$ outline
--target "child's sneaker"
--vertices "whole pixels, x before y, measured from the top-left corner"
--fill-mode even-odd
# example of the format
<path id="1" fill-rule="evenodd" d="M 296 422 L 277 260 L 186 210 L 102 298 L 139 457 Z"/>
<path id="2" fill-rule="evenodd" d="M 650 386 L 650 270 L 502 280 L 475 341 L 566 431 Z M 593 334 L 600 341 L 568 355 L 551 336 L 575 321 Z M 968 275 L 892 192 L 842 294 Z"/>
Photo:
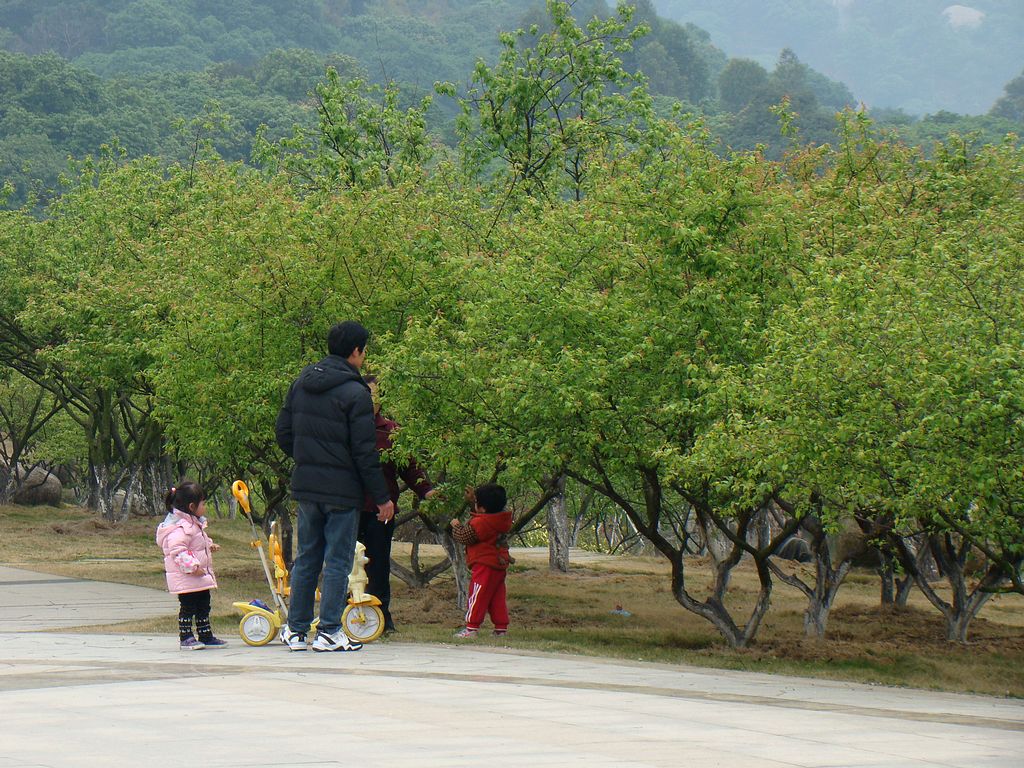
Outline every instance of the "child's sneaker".
<path id="1" fill-rule="evenodd" d="M 505 629 L 495 629 L 492 634 L 497 637 L 502 637 L 507 636 L 509 630 Z"/>
<path id="2" fill-rule="evenodd" d="M 289 626 L 285 625 L 281 630 L 279 636 L 280 641 L 292 651 L 303 651 L 307 650 L 306 634 L 292 631 Z"/>
<path id="3" fill-rule="evenodd" d="M 206 648 L 205 644 L 201 642 L 194 637 L 190 636 L 180 641 L 180 650 L 200 650 Z"/>
<path id="4" fill-rule="evenodd" d="M 461 639 L 467 639 L 476 638 L 478 635 L 478 629 L 472 629 L 467 627 L 454 634 L 454 638 Z"/>
<path id="5" fill-rule="evenodd" d="M 328 651 L 339 651 L 343 652 L 352 651 L 359 651 L 362 647 L 362 643 L 355 641 L 348 637 L 344 630 L 339 628 L 336 632 L 332 633 L 318 632 L 316 637 L 312 644 L 312 649 L 319 652 Z"/>
<path id="6" fill-rule="evenodd" d="M 203 643 L 205 647 L 225 647 L 228 645 L 227 641 L 212 636 L 201 638 L 201 642 Z"/>

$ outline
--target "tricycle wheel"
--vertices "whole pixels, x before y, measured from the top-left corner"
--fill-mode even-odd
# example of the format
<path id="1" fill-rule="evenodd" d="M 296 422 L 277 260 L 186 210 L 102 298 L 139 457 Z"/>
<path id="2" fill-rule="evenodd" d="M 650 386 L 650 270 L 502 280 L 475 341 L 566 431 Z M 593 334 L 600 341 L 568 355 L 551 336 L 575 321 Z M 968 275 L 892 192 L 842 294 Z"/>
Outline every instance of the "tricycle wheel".
<path id="1" fill-rule="evenodd" d="M 274 637 L 276 629 L 270 619 L 261 613 L 254 612 L 244 616 L 240 621 L 239 632 L 244 642 L 251 646 L 264 646 Z"/>
<path id="2" fill-rule="evenodd" d="M 384 615 L 380 608 L 373 605 L 356 604 L 347 606 L 342 617 L 342 623 L 346 633 L 351 638 L 359 642 L 368 643 L 378 639 L 384 631 Z"/>

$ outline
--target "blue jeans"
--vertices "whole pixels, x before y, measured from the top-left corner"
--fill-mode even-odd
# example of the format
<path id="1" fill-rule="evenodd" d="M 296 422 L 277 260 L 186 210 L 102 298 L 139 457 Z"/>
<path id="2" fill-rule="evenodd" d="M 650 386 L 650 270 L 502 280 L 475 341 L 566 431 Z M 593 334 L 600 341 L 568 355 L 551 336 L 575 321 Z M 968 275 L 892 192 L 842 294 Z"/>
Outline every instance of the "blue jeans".
<path id="1" fill-rule="evenodd" d="M 340 629 L 342 612 L 347 600 L 349 575 L 352 569 L 359 517 L 358 508 L 340 508 L 321 503 L 301 501 L 299 505 L 297 525 L 298 531 L 298 553 L 293 564 L 291 576 L 291 594 L 288 625 L 293 632 L 308 633 L 313 616 L 316 587 L 323 569 L 318 631 L 332 633 Z"/>

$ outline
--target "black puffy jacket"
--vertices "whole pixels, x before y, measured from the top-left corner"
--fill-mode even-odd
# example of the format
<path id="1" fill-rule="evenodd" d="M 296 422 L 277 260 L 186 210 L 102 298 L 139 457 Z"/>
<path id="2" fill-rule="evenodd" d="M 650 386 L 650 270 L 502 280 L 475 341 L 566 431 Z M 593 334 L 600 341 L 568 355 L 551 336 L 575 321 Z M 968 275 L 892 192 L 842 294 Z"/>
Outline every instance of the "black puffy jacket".
<path id="1" fill-rule="evenodd" d="M 277 443 L 295 462 L 291 480 L 291 496 L 297 500 L 323 503 L 339 507 L 361 508 L 367 495 L 380 505 L 390 499 L 376 446 L 376 431 L 371 394 L 357 369 L 340 356 L 330 355 L 317 363 L 306 367 L 291 387 L 276 422 Z"/>

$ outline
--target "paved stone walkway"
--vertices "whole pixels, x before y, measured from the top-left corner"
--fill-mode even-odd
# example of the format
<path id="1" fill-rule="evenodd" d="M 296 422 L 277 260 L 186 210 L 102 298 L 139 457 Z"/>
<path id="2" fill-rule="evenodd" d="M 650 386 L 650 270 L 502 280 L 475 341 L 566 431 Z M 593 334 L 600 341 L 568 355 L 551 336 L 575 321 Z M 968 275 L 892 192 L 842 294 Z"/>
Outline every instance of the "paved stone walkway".
<path id="1" fill-rule="evenodd" d="M 42 629 L 58 629 L 117 623 L 141 618 L 165 616 L 177 612 L 177 599 L 165 592 L 141 587 L 57 576 L 0 566 L 0 629 L 17 632 L 30 632 Z"/>
<path id="2" fill-rule="evenodd" d="M 0 623 L 7 631 L 0 633 L 0 767 L 114 766 L 236 768 L 263 766 L 581 766 L 723 768 L 849 768 L 1014 767 L 1024 766 L 1024 702 L 643 663 L 636 664 L 460 645 L 427 646 L 389 642 L 371 644 L 356 654 L 291 653 L 277 644 L 251 649 L 233 637 L 230 648 L 182 653 L 173 637 L 35 631 L 51 619 L 64 628 L 66 600 L 79 599 L 78 619 L 88 618 L 83 595 L 91 595 L 95 623 L 109 623 L 112 613 L 130 608 L 165 615 L 176 610 L 176 600 L 163 593 L 131 587 L 66 580 L 0 567 Z"/>

